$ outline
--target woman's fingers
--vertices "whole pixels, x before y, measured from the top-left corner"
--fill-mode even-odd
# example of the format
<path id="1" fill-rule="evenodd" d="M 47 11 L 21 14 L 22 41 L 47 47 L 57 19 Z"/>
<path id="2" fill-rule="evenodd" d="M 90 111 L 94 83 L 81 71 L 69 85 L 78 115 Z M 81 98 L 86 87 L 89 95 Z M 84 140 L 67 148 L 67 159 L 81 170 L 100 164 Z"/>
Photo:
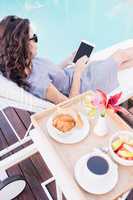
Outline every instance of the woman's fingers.
<path id="1" fill-rule="evenodd" d="M 89 60 L 89 59 L 86 55 L 82 57 L 85 64 L 87 64 Z"/>
<path id="2" fill-rule="evenodd" d="M 79 59 L 78 59 L 76 63 L 80 63 L 87 64 L 89 60 L 89 59 L 86 55 L 82 57 Z"/>
<path id="3" fill-rule="evenodd" d="M 78 60 L 76 63 L 75 68 L 77 69 L 75 69 L 78 73 L 82 74 L 82 73 L 86 67 L 87 64 L 89 60 L 89 59 L 86 55 L 84 56 L 79 59 Z"/>

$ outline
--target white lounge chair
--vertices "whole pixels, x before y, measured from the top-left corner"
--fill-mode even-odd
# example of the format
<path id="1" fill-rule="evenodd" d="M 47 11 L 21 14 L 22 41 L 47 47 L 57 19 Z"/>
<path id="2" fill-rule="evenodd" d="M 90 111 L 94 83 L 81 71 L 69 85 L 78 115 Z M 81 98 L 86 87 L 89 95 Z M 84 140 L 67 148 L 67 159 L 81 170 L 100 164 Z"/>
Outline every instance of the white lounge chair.
<path id="1" fill-rule="evenodd" d="M 1 156 L 30 140 L 32 139 L 32 131 L 36 130 L 32 130 L 29 137 L 29 133 L 31 126 L 31 124 L 24 138 L 20 139 L 9 120 L 5 114 L 2 109 L 7 108 L 5 107 L 12 106 L 18 108 L 24 109 L 29 111 L 36 112 L 40 111 L 54 105 L 48 101 L 42 100 L 32 95 L 20 88 L 14 83 L 8 80 L 1 75 L 0 76 L 0 82 L 1 86 L 0 91 L 0 108 L 5 118 L 13 130 L 18 139 L 18 142 L 5 149 L 0 152 L 0 156 Z M 33 143 L 27 147 L 14 154 L 11 155 L 3 160 L 0 161 L 0 168 L 4 175 L 2 179 L 6 177 L 6 175 L 5 170 L 14 165 L 29 157 L 35 153 L 37 152 L 37 150 Z M 126 70 L 119 72 L 118 78 L 121 86 L 112 92 L 120 91 L 123 91 L 123 96 L 122 101 L 133 95 L 133 84 L 132 80 L 133 68 L 131 68 Z M 109 56 L 115 51 L 118 49 L 122 48 L 133 47 L 133 41 L 132 39 L 114 45 L 111 47 L 103 50 L 92 55 L 91 60 L 103 60 Z M 52 198 L 47 190 L 45 186 L 49 183 L 54 180 L 52 177 L 51 179 L 46 181 L 43 185 L 46 193 L 47 193 L 49 199 L 52 200 Z M 58 195 L 58 199 L 61 199 L 59 193 Z M 57 190 L 58 192 L 58 187 Z"/>

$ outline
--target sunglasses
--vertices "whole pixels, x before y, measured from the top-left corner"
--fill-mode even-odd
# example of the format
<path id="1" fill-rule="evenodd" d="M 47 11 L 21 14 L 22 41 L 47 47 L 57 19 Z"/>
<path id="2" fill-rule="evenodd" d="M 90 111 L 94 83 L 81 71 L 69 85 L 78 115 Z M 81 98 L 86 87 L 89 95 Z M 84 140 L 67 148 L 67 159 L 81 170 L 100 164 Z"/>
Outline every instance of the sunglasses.
<path id="1" fill-rule="evenodd" d="M 36 44 L 38 42 L 38 38 L 36 34 L 33 34 L 33 37 L 28 40 L 33 40 Z"/>

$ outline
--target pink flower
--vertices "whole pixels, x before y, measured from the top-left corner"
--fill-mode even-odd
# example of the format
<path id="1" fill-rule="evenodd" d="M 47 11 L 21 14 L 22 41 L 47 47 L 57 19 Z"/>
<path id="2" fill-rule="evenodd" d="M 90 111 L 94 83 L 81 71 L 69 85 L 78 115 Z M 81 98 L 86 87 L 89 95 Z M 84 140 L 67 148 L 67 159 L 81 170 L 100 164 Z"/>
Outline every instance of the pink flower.
<path id="1" fill-rule="evenodd" d="M 108 99 L 106 93 L 100 90 L 97 90 L 100 95 L 101 99 L 100 105 L 101 103 L 105 108 L 106 109 L 111 109 L 115 112 L 124 112 L 125 114 L 126 110 L 125 109 L 118 105 L 117 104 L 122 94 L 122 92 L 118 93 L 113 96 L 109 96 L 111 97 Z"/>

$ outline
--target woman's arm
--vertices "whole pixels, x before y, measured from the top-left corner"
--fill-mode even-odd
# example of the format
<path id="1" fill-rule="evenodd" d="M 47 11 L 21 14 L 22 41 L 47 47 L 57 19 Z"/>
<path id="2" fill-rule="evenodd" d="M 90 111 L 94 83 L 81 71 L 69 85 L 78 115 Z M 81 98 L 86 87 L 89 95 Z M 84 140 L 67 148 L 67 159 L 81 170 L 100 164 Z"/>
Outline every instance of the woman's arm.
<path id="1" fill-rule="evenodd" d="M 122 70 L 128 68 L 133 67 L 133 47 L 129 47 L 131 48 L 124 49 L 120 49 L 115 52 L 112 56 L 114 60 L 118 63 L 118 70 Z"/>
<path id="2" fill-rule="evenodd" d="M 54 85 L 50 83 L 49 87 L 48 87 L 46 95 L 46 99 L 54 103 L 55 104 L 57 104 L 64 101 L 68 99 L 68 97 L 67 97 L 60 92 Z"/>
<path id="3" fill-rule="evenodd" d="M 86 66 L 88 61 L 88 57 L 87 56 L 83 56 L 83 57 L 79 59 L 75 65 L 75 71 L 73 76 L 73 80 L 70 92 L 69 98 L 75 96 L 79 94 L 80 90 L 80 79 L 83 72 Z M 47 90 L 46 96 L 47 100 L 48 100 L 56 104 L 57 104 L 68 99 L 68 97 L 67 97 L 60 92 L 53 84 L 50 84 Z"/>
<path id="4" fill-rule="evenodd" d="M 80 92 L 80 84 L 81 74 L 75 71 L 73 76 L 73 80 L 70 92 L 69 96 L 70 98 L 75 96 L 79 94 Z"/>
<path id="5" fill-rule="evenodd" d="M 121 64 L 120 66 L 120 70 L 123 70 L 124 69 L 133 67 L 133 59 L 131 60 L 130 60 Z"/>
<path id="6" fill-rule="evenodd" d="M 87 56 L 84 56 L 82 57 L 77 61 L 75 65 L 75 69 L 73 77 L 73 80 L 70 92 L 69 97 L 72 97 L 78 95 L 80 92 L 80 82 L 81 76 L 83 72 L 86 67 L 87 63 L 88 65 L 88 60 L 89 60 Z"/>

